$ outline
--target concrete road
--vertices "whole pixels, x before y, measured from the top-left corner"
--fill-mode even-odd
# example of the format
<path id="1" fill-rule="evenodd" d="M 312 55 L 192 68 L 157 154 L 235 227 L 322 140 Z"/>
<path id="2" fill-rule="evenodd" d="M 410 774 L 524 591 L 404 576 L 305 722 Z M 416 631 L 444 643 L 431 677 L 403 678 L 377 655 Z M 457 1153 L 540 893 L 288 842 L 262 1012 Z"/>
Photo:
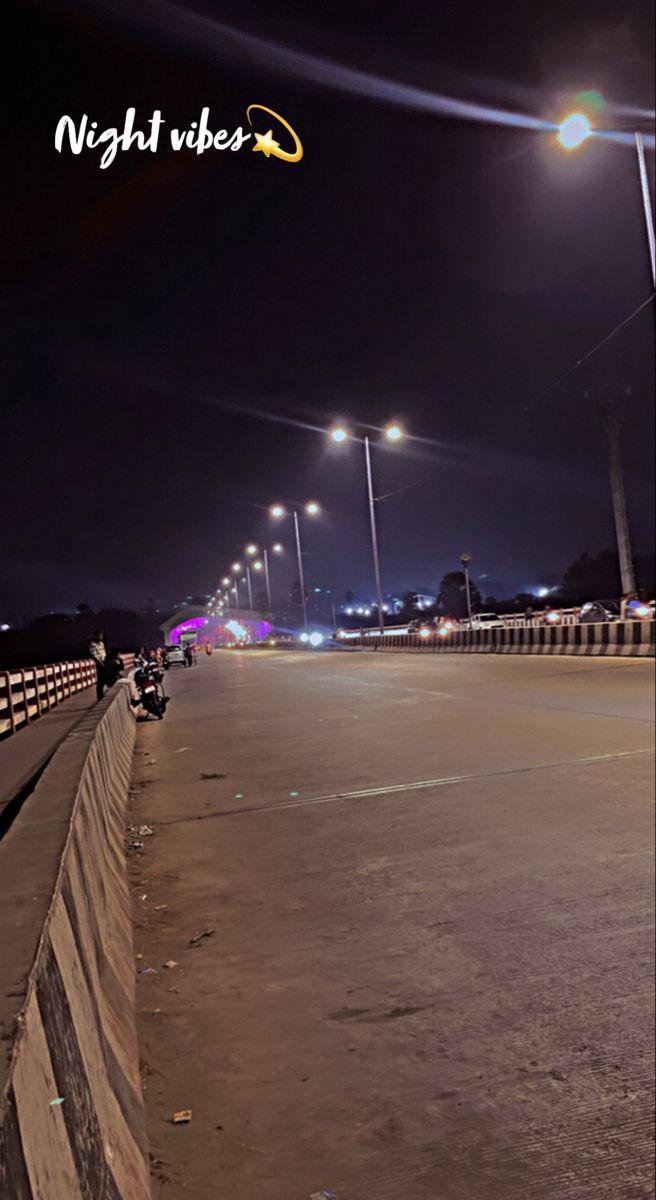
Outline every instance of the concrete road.
<path id="1" fill-rule="evenodd" d="M 654 1195 L 651 1160 L 653 815 L 651 802 L 653 665 L 645 661 L 465 655 L 421 656 L 252 652 L 220 654 L 168 679 L 173 698 L 165 721 L 140 727 L 132 820 L 151 823 L 155 832 L 132 857 L 139 962 L 159 972 L 138 976 L 140 1034 L 156 1200 L 303 1200 L 328 1188 L 341 1200 L 643 1200 Z M 172 1113 L 192 1108 L 191 1125 L 172 1126 Z"/>

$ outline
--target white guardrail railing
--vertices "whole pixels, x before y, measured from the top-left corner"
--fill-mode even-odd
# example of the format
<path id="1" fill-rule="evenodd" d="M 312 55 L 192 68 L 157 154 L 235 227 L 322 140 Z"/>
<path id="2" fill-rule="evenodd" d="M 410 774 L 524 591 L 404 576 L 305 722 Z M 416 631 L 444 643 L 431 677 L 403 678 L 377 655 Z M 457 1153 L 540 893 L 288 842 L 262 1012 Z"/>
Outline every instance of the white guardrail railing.
<path id="1" fill-rule="evenodd" d="M 0 740 L 23 728 L 79 691 L 96 685 L 96 669 L 94 659 L 84 659 L 30 667 L 0 670 Z M 133 655 L 121 654 L 124 666 L 128 671 L 133 664 Z"/>

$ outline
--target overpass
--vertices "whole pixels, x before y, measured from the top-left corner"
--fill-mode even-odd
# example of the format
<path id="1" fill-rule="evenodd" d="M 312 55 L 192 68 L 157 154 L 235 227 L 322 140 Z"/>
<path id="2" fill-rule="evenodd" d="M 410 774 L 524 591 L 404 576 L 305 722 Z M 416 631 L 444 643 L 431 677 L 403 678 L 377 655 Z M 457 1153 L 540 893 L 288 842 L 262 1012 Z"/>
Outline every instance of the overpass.
<path id="1" fill-rule="evenodd" d="M 165 721 L 136 728 L 120 687 L 85 718 L 55 756 L 0 848 L 0 869 L 9 886 L 5 909 L 21 932 L 22 966 L 4 957 L 2 1031 L 15 1028 L 7 1006 L 25 1016 L 7 1075 L 0 1144 L 14 1174 L 0 1195 L 44 1197 L 45 1150 L 69 1168 L 69 1183 L 52 1198 L 83 1195 L 79 1171 L 113 1180 L 121 1200 L 181 1196 L 284 1200 L 332 1194 L 340 1200 L 531 1199 L 626 1200 L 651 1194 L 651 808 L 653 664 L 636 657 L 251 650 L 223 652 L 166 678 L 172 697 Z M 63 862 L 66 888 L 56 877 L 25 889 L 26 872 L 42 872 L 45 860 Z M 126 824 L 135 945 L 127 926 L 123 830 Z M 81 1136 L 66 1106 L 71 1098 L 85 1115 Z M 48 1009 L 48 985 L 61 978 L 56 1010 Z M 30 938 L 46 928 L 46 944 L 30 956 Z M 191 1123 L 173 1126 L 173 1113 L 190 1109 Z M 66 828 L 80 849 L 57 848 Z M 71 1029 L 63 1042 L 57 1032 L 68 1010 Z M 145 1122 L 136 1070 L 138 1039 Z M 150 1183 L 141 1168 L 150 1149 Z"/>

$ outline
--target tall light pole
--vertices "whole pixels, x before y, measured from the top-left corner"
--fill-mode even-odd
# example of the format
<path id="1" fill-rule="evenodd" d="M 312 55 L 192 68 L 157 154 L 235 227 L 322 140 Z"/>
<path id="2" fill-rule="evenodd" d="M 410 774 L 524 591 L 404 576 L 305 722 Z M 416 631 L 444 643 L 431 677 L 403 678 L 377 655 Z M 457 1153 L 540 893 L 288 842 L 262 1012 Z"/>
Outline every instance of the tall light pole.
<path id="1" fill-rule="evenodd" d="M 292 512 L 294 527 L 297 556 L 303 620 L 303 627 L 307 631 L 308 623 L 305 581 L 298 512 L 295 507 Z M 270 507 L 270 515 L 275 519 L 282 519 L 288 514 L 284 505 L 276 504 Z M 313 501 L 308 501 L 304 507 L 304 512 L 310 516 L 318 515 L 320 511 L 319 505 Z"/>
<path id="2" fill-rule="evenodd" d="M 645 160 L 644 141 L 641 133 L 635 132 L 635 141 L 638 160 L 640 181 L 651 267 L 652 285 L 656 291 L 656 246 L 654 226 L 654 221 Z"/>
<path id="3" fill-rule="evenodd" d="M 249 603 L 249 607 L 252 612 L 253 609 L 253 599 L 252 586 L 251 575 L 249 566 L 246 566 L 246 576 L 247 588 Z"/>
<path id="4" fill-rule="evenodd" d="M 272 599 L 270 575 L 268 550 L 266 547 L 262 553 L 262 559 L 256 558 L 252 565 L 254 571 L 259 572 L 263 571 L 264 575 L 267 599 L 268 611 L 272 613 Z M 259 554 L 259 547 L 254 543 L 250 543 L 246 548 L 246 554 L 252 558 Z M 283 550 L 281 543 L 277 542 L 270 547 L 273 554 L 281 554 Z"/>
<path id="5" fill-rule="evenodd" d="M 376 502 L 374 491 L 371 458 L 370 439 L 366 434 L 363 440 L 364 448 L 369 517 L 376 598 L 379 633 L 384 634 L 384 616 L 379 547 L 375 506 Z M 397 423 L 392 423 L 385 428 L 384 435 L 388 441 L 395 443 L 403 439 L 404 434 L 402 428 Z M 344 426 L 338 425 L 330 431 L 331 440 L 338 445 L 348 441 L 351 436 Z"/>
<path id="6" fill-rule="evenodd" d="M 652 285 L 656 291 L 656 245 L 654 227 L 654 221 L 645 160 L 644 141 L 642 134 L 635 131 L 634 137 L 638 163 L 638 168 L 650 262 Z M 558 141 L 566 151 L 575 150 L 595 133 L 589 118 L 583 112 L 572 112 L 559 124 Z"/>
<path id="7" fill-rule="evenodd" d="M 472 624 L 472 610 L 469 569 L 469 564 L 471 561 L 471 555 L 465 552 L 459 557 L 464 569 L 465 577 L 466 598 L 469 626 L 471 630 Z"/>

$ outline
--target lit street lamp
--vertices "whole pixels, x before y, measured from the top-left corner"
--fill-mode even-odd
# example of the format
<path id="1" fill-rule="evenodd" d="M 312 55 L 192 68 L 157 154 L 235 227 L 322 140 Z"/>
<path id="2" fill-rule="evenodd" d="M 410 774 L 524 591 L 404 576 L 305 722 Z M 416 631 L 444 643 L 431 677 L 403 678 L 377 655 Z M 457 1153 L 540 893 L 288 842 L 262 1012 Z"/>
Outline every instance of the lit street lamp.
<path id="1" fill-rule="evenodd" d="M 307 630 L 308 625 L 307 608 L 307 603 L 305 591 L 305 581 L 298 514 L 298 510 L 294 508 L 292 512 L 294 526 L 301 598 L 304 630 Z M 282 519 L 287 515 L 287 511 L 282 504 L 273 504 L 270 509 L 270 514 L 273 519 Z M 320 513 L 320 507 L 316 501 L 308 501 L 304 507 L 304 512 L 314 517 Z"/>
<path id="2" fill-rule="evenodd" d="M 366 434 L 363 440 L 364 445 L 369 514 L 370 524 L 378 622 L 380 633 L 384 633 L 384 614 L 379 551 L 375 506 L 376 499 L 374 494 L 369 437 Z M 396 444 L 404 438 L 404 432 L 401 426 L 395 422 L 385 426 L 384 435 L 387 440 Z M 331 440 L 339 446 L 349 440 L 351 436 L 348 430 L 344 426 L 338 425 L 330 431 Z"/>
<path id="3" fill-rule="evenodd" d="M 643 135 L 636 131 L 634 137 L 638 161 L 638 167 L 651 269 L 652 285 L 656 290 L 656 244 L 654 224 L 645 158 Z M 575 150 L 595 133 L 589 118 L 583 112 L 574 112 L 567 115 L 560 124 L 557 139 L 561 146 L 568 151 Z"/>

